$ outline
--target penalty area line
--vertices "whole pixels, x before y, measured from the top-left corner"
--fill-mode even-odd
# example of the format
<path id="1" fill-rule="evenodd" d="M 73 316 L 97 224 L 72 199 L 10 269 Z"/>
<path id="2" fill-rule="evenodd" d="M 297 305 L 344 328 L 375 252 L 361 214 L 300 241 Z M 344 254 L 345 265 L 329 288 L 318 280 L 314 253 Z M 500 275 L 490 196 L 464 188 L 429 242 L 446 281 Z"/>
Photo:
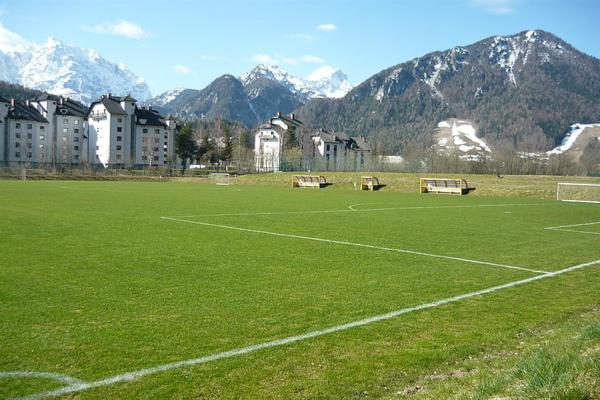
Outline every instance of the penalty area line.
<path id="1" fill-rule="evenodd" d="M 390 211 L 399 210 L 417 210 L 440 209 L 454 209 L 496 207 L 529 206 L 542 206 L 555 205 L 548 203 L 506 203 L 490 204 L 468 205 L 450 205 L 428 206 L 415 206 L 397 207 L 375 208 L 369 209 L 354 208 L 359 205 L 372 204 L 379 204 L 377 203 L 359 203 L 350 205 L 346 209 L 326 210 L 296 211 L 284 211 L 262 212 L 238 213 L 201 214 L 189 215 L 167 216 L 160 218 L 186 218 L 209 217 L 244 216 L 257 216 L 280 215 L 303 215 L 318 214 L 337 213 L 360 212 Z"/>
<path id="2" fill-rule="evenodd" d="M 539 270 L 522 267 L 477 260 L 463 258 L 422 252 L 405 249 L 392 248 L 380 246 L 359 243 L 306 236 L 267 231 L 205 222 L 188 220 L 169 217 L 159 217 L 162 219 L 172 221 L 219 228 L 260 234 L 297 239 L 329 243 L 342 245 L 359 247 L 385 251 L 396 252 L 414 255 L 457 261 L 475 264 L 492 266 L 525 271 L 541 274 L 547 273 L 548 271 Z"/>
<path id="3" fill-rule="evenodd" d="M 196 365 L 247 354 L 270 348 L 277 347 L 350 329 L 397 317 L 404 314 L 437 307 L 467 299 L 526 284 L 532 282 L 552 277 L 594 265 L 600 264 L 600 260 L 596 260 L 555 271 L 471 292 L 410 307 L 400 309 L 386 313 L 347 323 L 284 338 L 261 343 L 201 357 L 189 359 L 125 373 L 90 382 L 75 384 L 54 390 L 35 394 L 20 398 L 20 400 L 39 400 L 47 398 L 56 397 L 100 387 L 111 386 L 118 383 L 132 381 L 150 375 L 175 369 Z"/>

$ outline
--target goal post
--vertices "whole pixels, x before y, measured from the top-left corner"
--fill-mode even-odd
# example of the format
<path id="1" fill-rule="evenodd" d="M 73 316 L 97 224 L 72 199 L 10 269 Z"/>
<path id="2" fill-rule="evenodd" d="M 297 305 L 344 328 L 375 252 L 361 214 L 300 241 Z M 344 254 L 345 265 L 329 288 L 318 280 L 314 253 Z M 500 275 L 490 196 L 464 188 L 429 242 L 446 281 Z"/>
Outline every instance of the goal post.
<path id="1" fill-rule="evenodd" d="M 229 173 L 212 173 L 211 172 L 210 177 L 211 184 L 222 185 L 230 185 L 231 183 L 231 177 Z"/>
<path id="2" fill-rule="evenodd" d="M 559 201 L 593 203 L 600 203 L 600 183 L 578 183 L 560 182 L 557 183 L 556 198 Z"/>

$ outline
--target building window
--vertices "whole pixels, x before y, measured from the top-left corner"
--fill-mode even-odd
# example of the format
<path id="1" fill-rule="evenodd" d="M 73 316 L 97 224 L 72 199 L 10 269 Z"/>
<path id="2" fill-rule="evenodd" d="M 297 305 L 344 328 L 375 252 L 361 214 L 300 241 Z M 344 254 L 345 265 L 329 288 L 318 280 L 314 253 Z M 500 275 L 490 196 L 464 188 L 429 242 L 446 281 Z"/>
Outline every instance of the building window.
<path id="1" fill-rule="evenodd" d="M 27 139 L 30 140 L 32 139 L 32 134 L 30 133 L 27 134 Z"/>
<path id="2" fill-rule="evenodd" d="M 122 127 L 117 127 L 117 132 L 122 132 Z"/>
<path id="3" fill-rule="evenodd" d="M 74 128 L 74 133 L 77 134 L 79 133 L 79 129 L 78 128 Z"/>
<path id="4" fill-rule="evenodd" d="M 77 125 L 79 125 L 79 120 L 75 119 L 77 120 L 74 120 L 74 124 Z"/>
<path id="5" fill-rule="evenodd" d="M 68 124 L 69 122 L 69 120 L 65 118 L 63 121 L 64 124 Z"/>
<path id="6" fill-rule="evenodd" d="M 45 130 L 45 126 L 42 125 L 38 128 L 42 131 L 44 131 Z"/>
<path id="7" fill-rule="evenodd" d="M 96 150 L 98 151 L 99 150 L 99 146 L 96 146 Z"/>
<path id="8" fill-rule="evenodd" d="M 45 135 L 39 135 L 39 139 L 41 140 L 45 140 Z"/>
<path id="9" fill-rule="evenodd" d="M 154 161 L 158 161 L 159 160 L 159 156 L 154 156 L 153 159 Z"/>
<path id="10" fill-rule="evenodd" d="M 40 154 L 39 157 L 43 159 L 44 157 L 45 159 L 45 154 Z"/>
<path id="11" fill-rule="evenodd" d="M 15 157 L 20 157 L 21 156 L 20 152 L 15 152 Z"/>
<path id="12" fill-rule="evenodd" d="M 117 154 L 116 157 L 117 160 L 121 160 L 122 156 L 119 154 Z"/>
<path id="13" fill-rule="evenodd" d="M 147 158 L 144 154 L 144 156 L 142 156 L 142 160 L 145 160 L 143 161 L 147 160 Z"/>
<path id="14" fill-rule="evenodd" d="M 67 140 L 67 136 L 63 136 L 62 138 L 63 142 L 66 142 Z"/>
<path id="15" fill-rule="evenodd" d="M 20 148 L 20 143 L 19 142 L 15 142 L 15 148 Z"/>
<path id="16" fill-rule="evenodd" d="M 41 144 L 39 145 L 40 149 L 44 149 L 45 145 L 43 144 Z"/>
<path id="17" fill-rule="evenodd" d="M 122 146 L 121 145 L 117 145 L 116 148 L 117 151 L 122 150 Z"/>
<path id="18" fill-rule="evenodd" d="M 122 141 L 122 137 L 121 136 L 117 136 L 117 142 L 121 142 Z"/>
<path id="19" fill-rule="evenodd" d="M 147 134 L 148 133 L 148 129 L 144 128 L 143 128 L 142 132 L 143 134 Z"/>
<path id="20" fill-rule="evenodd" d="M 33 126 L 32 124 L 27 124 L 27 129 L 30 130 L 34 127 Z"/>
<path id="21" fill-rule="evenodd" d="M 326 151 L 330 151 L 330 146 L 328 143 L 326 146 Z"/>
<path id="22" fill-rule="evenodd" d="M 155 138 L 154 141 L 154 143 L 160 143 L 160 138 Z"/>
<path id="23" fill-rule="evenodd" d="M 118 118 L 118 122 L 121 123 L 122 122 L 122 118 Z"/>
<path id="24" fill-rule="evenodd" d="M 27 147 L 28 149 L 32 149 L 32 143 L 27 143 Z"/>
<path id="25" fill-rule="evenodd" d="M 16 138 L 19 139 L 21 138 L 21 133 L 17 132 L 15 135 Z"/>
<path id="26" fill-rule="evenodd" d="M 15 125 L 17 129 L 21 128 L 21 123 L 16 123 L 16 125 Z"/>
<path id="27" fill-rule="evenodd" d="M 79 160 L 79 155 L 75 154 L 77 155 L 74 155 L 74 159 L 77 160 Z"/>
<path id="28" fill-rule="evenodd" d="M 75 145 L 77 146 L 74 146 L 74 150 L 77 151 L 79 151 L 79 146 Z"/>
<path id="29" fill-rule="evenodd" d="M 30 152 L 27 153 L 27 158 L 32 158 L 32 153 Z"/>
<path id="30" fill-rule="evenodd" d="M 63 133 L 68 133 L 68 128 L 63 128 Z"/>
<path id="31" fill-rule="evenodd" d="M 160 130 L 159 129 L 156 129 L 154 130 L 155 134 L 158 134 L 156 135 L 160 134 Z"/>
<path id="32" fill-rule="evenodd" d="M 73 141 L 77 143 L 78 141 L 79 143 L 79 137 L 77 136 L 76 135 L 73 139 Z"/>

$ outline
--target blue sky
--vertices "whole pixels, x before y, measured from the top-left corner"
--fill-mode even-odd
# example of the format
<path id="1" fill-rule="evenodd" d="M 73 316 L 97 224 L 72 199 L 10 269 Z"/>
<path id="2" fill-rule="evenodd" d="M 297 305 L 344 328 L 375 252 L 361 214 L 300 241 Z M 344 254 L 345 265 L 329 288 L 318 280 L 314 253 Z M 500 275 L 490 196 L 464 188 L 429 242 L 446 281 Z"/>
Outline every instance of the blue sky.
<path id="1" fill-rule="evenodd" d="M 0 22 L 5 28 L 31 42 L 44 42 L 51 36 L 73 45 L 93 49 L 111 61 L 124 63 L 136 74 L 145 78 L 155 95 L 174 87 L 202 88 L 223 73 L 239 75 L 261 62 L 276 63 L 289 72 L 304 76 L 324 65 L 342 69 L 354 85 L 383 69 L 433 51 L 469 44 L 493 35 L 511 34 L 528 29 L 542 29 L 552 32 L 585 53 L 600 58 L 600 25 L 596 22 L 600 13 L 600 0 L 385 0 L 236 0 L 203 1 L 183 0 L 140 1 L 134 0 L 54 1 L 0 0 Z"/>

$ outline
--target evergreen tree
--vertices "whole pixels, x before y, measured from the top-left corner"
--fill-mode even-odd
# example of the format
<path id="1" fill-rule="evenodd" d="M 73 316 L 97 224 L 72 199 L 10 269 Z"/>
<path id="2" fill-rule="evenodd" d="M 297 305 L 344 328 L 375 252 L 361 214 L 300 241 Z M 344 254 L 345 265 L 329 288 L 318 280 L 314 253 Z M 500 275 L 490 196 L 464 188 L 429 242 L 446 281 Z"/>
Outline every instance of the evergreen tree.
<path id="1" fill-rule="evenodd" d="M 175 151 L 177 155 L 181 158 L 182 162 L 182 170 L 185 170 L 186 166 L 188 160 L 192 161 L 195 155 L 197 150 L 197 146 L 193 136 L 193 132 L 192 127 L 190 123 L 186 123 L 177 131 L 175 138 Z"/>

